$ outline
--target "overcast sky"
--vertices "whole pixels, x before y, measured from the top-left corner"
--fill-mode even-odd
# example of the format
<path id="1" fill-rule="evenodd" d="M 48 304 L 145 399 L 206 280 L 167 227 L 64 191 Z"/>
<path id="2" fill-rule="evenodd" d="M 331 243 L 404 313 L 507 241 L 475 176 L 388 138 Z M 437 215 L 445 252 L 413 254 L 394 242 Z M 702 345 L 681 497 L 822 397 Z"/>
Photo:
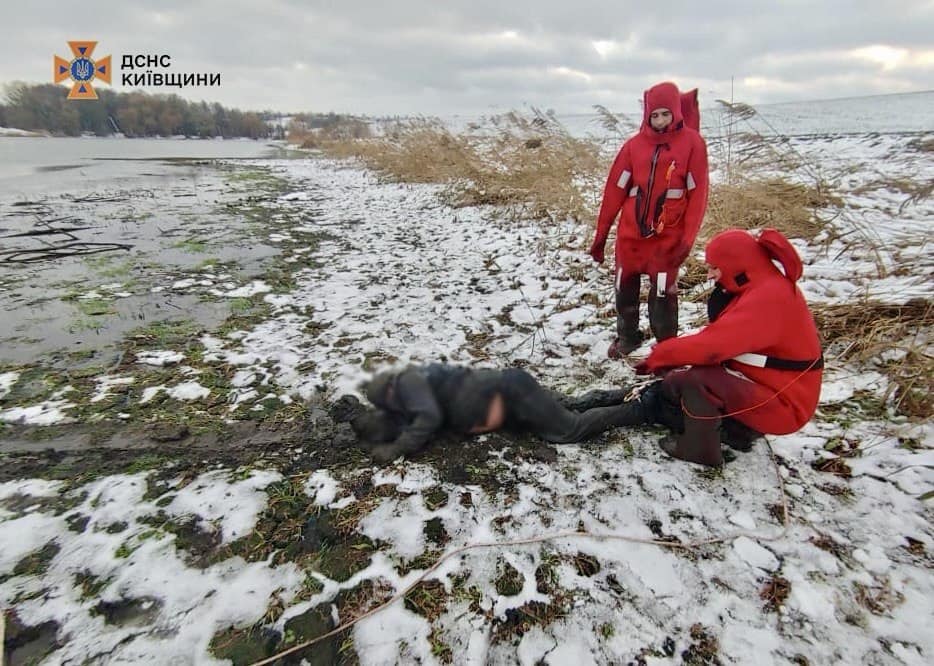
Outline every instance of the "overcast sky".
<path id="1" fill-rule="evenodd" d="M 51 82 L 53 53 L 71 59 L 67 40 L 98 40 L 95 57 L 113 55 L 115 91 L 131 90 L 120 83 L 120 55 L 154 53 L 172 56 L 171 73 L 221 73 L 220 88 L 146 89 L 151 92 L 176 92 L 190 99 L 205 99 L 245 109 L 334 111 L 373 114 L 475 114 L 534 106 L 564 112 L 584 112 L 601 103 L 617 111 L 637 111 L 642 90 L 659 80 L 672 80 L 683 88 L 700 87 L 702 103 L 730 97 L 732 77 L 735 99 L 751 103 L 807 100 L 934 89 L 934 0 L 791 0 L 767 2 L 649 2 L 574 0 L 479 0 L 448 2 L 441 0 L 270 0 L 250 2 L 211 0 L 164 0 L 160 2 L 85 0 L 75 3 L 21 0 L 7 3 L 2 21 L 6 56 L 0 60 L 0 84 L 14 81 Z"/>

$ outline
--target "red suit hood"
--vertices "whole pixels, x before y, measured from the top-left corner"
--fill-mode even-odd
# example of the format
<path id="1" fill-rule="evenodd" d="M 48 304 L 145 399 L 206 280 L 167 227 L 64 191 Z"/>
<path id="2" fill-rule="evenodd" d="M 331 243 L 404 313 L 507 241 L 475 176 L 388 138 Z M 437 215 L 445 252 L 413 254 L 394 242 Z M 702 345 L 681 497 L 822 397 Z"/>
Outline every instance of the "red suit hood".
<path id="1" fill-rule="evenodd" d="M 655 85 L 644 92 L 643 119 L 640 133 L 654 143 L 666 143 L 672 135 L 680 131 L 684 124 L 683 116 L 681 108 L 681 95 L 676 85 L 670 82 L 664 82 Z M 665 108 L 672 112 L 672 122 L 664 131 L 658 132 L 651 127 L 650 116 L 652 112 L 661 108 Z"/>
<path id="2" fill-rule="evenodd" d="M 786 237 L 774 229 L 765 229 L 758 238 L 745 231 L 733 229 L 722 232 L 713 238 L 706 247 L 706 263 L 721 270 L 720 284 L 730 293 L 741 293 L 766 276 L 779 272 L 772 259 L 782 264 L 785 276 L 792 285 L 801 277 L 803 269 L 801 259 Z"/>

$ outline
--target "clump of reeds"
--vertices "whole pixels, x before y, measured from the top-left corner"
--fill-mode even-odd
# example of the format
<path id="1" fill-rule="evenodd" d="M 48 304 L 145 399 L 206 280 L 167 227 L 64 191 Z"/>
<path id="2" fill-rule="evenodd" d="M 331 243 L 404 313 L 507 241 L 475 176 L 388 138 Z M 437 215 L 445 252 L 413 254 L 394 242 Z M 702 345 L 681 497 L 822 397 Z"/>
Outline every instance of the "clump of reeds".
<path id="1" fill-rule="evenodd" d="M 454 135 L 439 121 L 431 119 L 410 119 L 395 122 L 385 127 L 382 133 L 361 139 L 337 139 L 320 143 L 319 147 L 328 155 L 339 158 L 355 157 L 361 159 L 371 168 L 383 175 L 399 182 L 422 183 L 443 183 L 458 178 L 472 178 L 479 166 L 479 156 L 475 154 L 462 136 Z"/>
<path id="2" fill-rule="evenodd" d="M 892 382 L 886 400 L 891 397 L 896 411 L 911 417 L 929 418 L 932 414 L 932 397 L 934 393 L 934 357 L 931 352 L 931 332 L 934 328 L 934 304 L 929 300 L 915 299 L 901 305 L 868 300 L 852 303 L 813 306 L 812 312 L 825 344 L 840 350 L 835 356 L 841 360 L 851 360 L 863 363 L 875 361 Z"/>
<path id="3" fill-rule="evenodd" d="M 551 115 L 535 111 L 531 117 L 512 113 L 488 119 L 484 125 L 473 127 L 471 131 L 455 135 L 438 120 L 420 119 L 397 123 L 386 128 L 381 135 L 360 140 L 319 142 L 318 147 L 333 157 L 356 157 L 388 177 L 403 182 L 434 182 L 448 184 L 448 201 L 457 206 L 492 204 L 513 208 L 526 215 L 557 220 L 570 218 L 580 221 L 590 220 L 594 215 L 596 192 L 602 185 L 604 166 L 596 142 L 573 137 Z"/>
<path id="4" fill-rule="evenodd" d="M 638 124 L 634 122 L 628 117 L 615 114 L 604 106 L 599 104 L 593 106 L 597 116 L 597 123 L 604 131 L 613 133 L 617 139 L 621 142 L 636 132 L 639 128 Z"/>

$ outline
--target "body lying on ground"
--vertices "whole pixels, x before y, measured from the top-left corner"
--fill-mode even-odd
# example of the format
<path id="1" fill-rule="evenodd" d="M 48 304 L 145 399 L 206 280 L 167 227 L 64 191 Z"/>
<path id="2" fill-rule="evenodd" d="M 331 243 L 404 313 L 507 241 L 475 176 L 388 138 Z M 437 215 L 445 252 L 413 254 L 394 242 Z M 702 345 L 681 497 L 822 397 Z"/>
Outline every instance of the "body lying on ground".
<path id="1" fill-rule="evenodd" d="M 543 387 L 523 369 L 475 369 L 438 363 L 408 367 L 400 371 L 379 374 L 366 384 L 365 393 L 376 410 L 354 409 L 338 418 L 350 422 L 361 441 L 369 445 L 373 459 L 383 462 L 414 453 L 426 445 L 441 430 L 464 435 L 491 432 L 503 428 L 526 431 L 553 443 L 580 442 L 614 427 L 643 424 L 652 418 L 645 413 L 645 401 L 640 397 L 626 403 L 627 390 L 593 391 L 577 399 L 561 396 Z"/>

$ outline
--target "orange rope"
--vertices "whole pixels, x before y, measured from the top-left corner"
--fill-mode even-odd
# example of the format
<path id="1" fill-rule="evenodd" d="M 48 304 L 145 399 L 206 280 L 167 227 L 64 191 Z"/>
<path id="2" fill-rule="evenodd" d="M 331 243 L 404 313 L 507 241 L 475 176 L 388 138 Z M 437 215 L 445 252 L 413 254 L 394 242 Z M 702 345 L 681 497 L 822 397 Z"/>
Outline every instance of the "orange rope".
<path id="1" fill-rule="evenodd" d="M 813 369 L 815 365 L 821 361 L 822 356 L 818 356 L 807 368 L 774 394 L 759 404 L 728 413 L 709 416 L 696 415 L 690 412 L 685 405 L 683 397 L 680 398 L 681 407 L 685 415 L 696 420 L 715 420 L 733 416 L 758 409 L 770 402 L 788 389 L 805 375 Z"/>

